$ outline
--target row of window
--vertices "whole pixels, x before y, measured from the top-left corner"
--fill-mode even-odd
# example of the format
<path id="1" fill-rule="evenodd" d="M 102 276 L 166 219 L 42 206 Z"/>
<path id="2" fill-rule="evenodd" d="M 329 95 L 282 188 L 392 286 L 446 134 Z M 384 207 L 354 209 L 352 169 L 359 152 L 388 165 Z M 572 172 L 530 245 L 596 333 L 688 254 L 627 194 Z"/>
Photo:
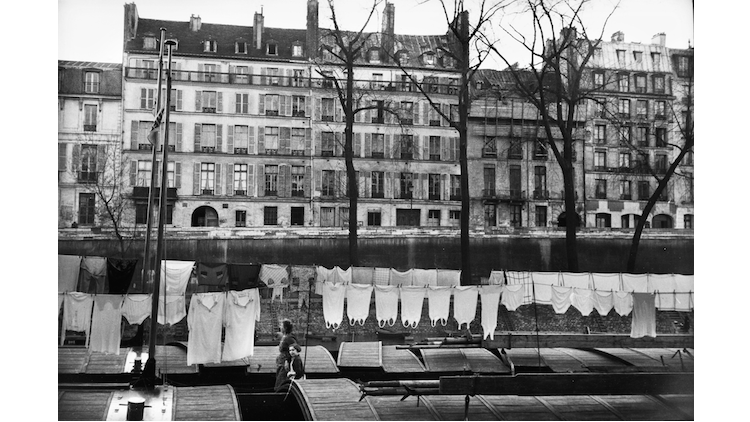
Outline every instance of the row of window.
<path id="1" fill-rule="evenodd" d="M 668 137 L 668 131 L 665 127 L 635 126 L 624 125 L 615 128 L 617 136 L 617 141 L 619 142 L 638 147 L 647 147 L 651 146 L 660 147 L 667 147 L 669 142 Z M 595 124 L 593 129 L 593 141 L 597 144 L 604 144 L 608 143 L 607 124 Z M 654 144 L 649 143 L 653 135 L 654 140 Z"/>
<path id="2" fill-rule="evenodd" d="M 649 115 L 649 100 L 635 100 L 635 114 L 632 114 L 632 100 L 621 98 L 616 100 L 616 111 L 612 110 L 611 102 L 605 98 L 597 98 L 593 100 L 595 113 L 595 117 L 600 118 L 611 119 L 615 118 L 629 120 L 634 118 L 643 120 L 651 118 L 659 120 L 666 120 L 668 111 L 666 101 L 659 100 L 653 101 L 653 109 Z"/>
<path id="3" fill-rule="evenodd" d="M 628 171 L 632 170 L 646 172 L 652 170 L 657 173 L 662 174 L 666 172 L 670 163 L 667 154 L 661 153 L 654 154 L 654 164 L 653 168 L 650 166 L 648 154 L 636 154 L 635 159 L 632 159 L 632 153 L 629 151 L 620 151 L 617 167 L 611 167 L 608 162 L 606 150 L 594 150 L 594 171 L 608 171 L 613 170 Z"/>
<path id="4" fill-rule="evenodd" d="M 632 76 L 628 73 L 617 73 L 613 81 L 606 80 L 606 72 L 602 70 L 595 70 L 591 72 L 594 88 L 615 90 L 615 91 L 627 93 L 643 93 L 664 94 L 668 93 L 666 89 L 666 79 L 665 75 L 651 75 L 651 84 L 646 84 L 649 79 L 646 74 L 637 74 Z M 631 79 L 633 83 L 631 87 Z"/>
<path id="5" fill-rule="evenodd" d="M 482 149 L 482 157 L 486 158 L 501 157 L 506 157 L 510 160 L 520 160 L 524 159 L 523 146 L 528 141 L 521 138 L 510 138 L 508 141 L 508 148 L 504 151 L 499 151 L 499 144 L 503 143 L 503 139 L 498 137 L 489 136 L 484 138 L 484 143 Z M 549 150 L 549 146 L 545 139 L 535 139 L 533 149 L 531 152 L 531 159 L 540 161 L 544 161 L 548 160 L 550 155 Z M 577 151 L 573 149 L 571 158 L 573 162 L 577 161 Z"/>
<path id="6" fill-rule="evenodd" d="M 643 201 L 649 199 L 651 195 L 651 185 L 649 181 L 637 181 L 637 198 L 633 196 L 633 181 L 629 180 L 619 180 L 619 197 L 616 199 L 627 200 L 639 200 Z M 594 198 L 599 199 L 608 199 L 608 181 L 605 179 L 595 179 L 595 191 Z M 668 201 L 669 199 L 667 191 L 665 188 L 662 192 L 658 200 L 663 201 Z"/>
<path id="7" fill-rule="evenodd" d="M 666 214 L 658 214 L 653 217 L 650 223 L 648 220 L 645 224 L 645 228 L 674 228 L 673 218 Z M 635 214 L 625 214 L 620 216 L 620 228 L 635 228 L 642 216 Z M 608 213 L 595 213 L 595 227 L 600 228 L 608 228 L 612 227 L 612 216 Z M 685 214 L 683 217 L 683 229 L 694 229 L 694 214 Z"/>

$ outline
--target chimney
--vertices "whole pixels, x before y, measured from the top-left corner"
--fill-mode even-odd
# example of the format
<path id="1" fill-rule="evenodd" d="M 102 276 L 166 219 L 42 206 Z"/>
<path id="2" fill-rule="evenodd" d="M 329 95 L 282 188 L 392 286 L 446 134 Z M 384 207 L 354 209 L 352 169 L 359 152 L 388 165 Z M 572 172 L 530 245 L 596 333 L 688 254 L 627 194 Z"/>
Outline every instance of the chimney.
<path id="1" fill-rule="evenodd" d="M 318 0 L 308 0 L 307 5 L 307 22 L 306 43 L 307 54 L 309 58 L 313 58 L 317 57 L 319 41 L 318 31 L 319 27 L 318 8 Z"/>
<path id="2" fill-rule="evenodd" d="M 385 9 L 383 16 L 381 34 L 382 41 L 381 42 L 385 59 L 387 60 L 395 53 L 393 50 L 395 21 L 395 5 L 386 1 Z"/>
<path id="3" fill-rule="evenodd" d="M 201 26 L 201 20 L 200 16 L 196 16 L 191 14 L 190 21 L 190 29 L 192 32 L 196 32 L 200 30 Z"/>
<path id="4" fill-rule="evenodd" d="M 614 33 L 613 33 L 611 38 L 611 42 L 616 42 L 614 43 L 620 42 L 624 42 L 624 34 L 622 31 L 618 31 Z"/>
<path id="5" fill-rule="evenodd" d="M 135 3 L 126 3 L 124 6 L 124 42 L 128 43 L 127 42 L 135 38 L 137 33 L 138 23 L 139 18 L 137 8 Z"/>
<path id="6" fill-rule="evenodd" d="M 575 41 L 577 38 L 577 32 L 576 28 L 571 26 L 566 28 L 561 29 L 560 33 L 560 37 L 563 42 L 571 40 L 571 41 Z"/>
<path id="7" fill-rule="evenodd" d="M 264 21 L 263 14 L 263 10 L 261 7 L 261 13 L 256 12 L 254 15 L 254 20 L 253 31 L 255 46 L 256 49 L 262 49 L 262 44 L 263 22 Z"/>
<path id="8" fill-rule="evenodd" d="M 666 34 L 664 33 L 658 33 L 652 37 L 652 39 L 651 43 L 655 45 L 658 45 L 664 47 L 666 43 Z"/>

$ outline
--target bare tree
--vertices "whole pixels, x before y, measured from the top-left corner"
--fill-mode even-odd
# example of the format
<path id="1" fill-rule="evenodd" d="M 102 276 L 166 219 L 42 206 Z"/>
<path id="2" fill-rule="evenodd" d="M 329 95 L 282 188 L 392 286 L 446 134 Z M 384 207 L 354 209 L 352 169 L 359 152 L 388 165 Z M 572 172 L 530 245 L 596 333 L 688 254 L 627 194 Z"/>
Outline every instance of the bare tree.
<path id="1" fill-rule="evenodd" d="M 546 146 L 553 154 L 562 171 L 564 188 L 564 204 L 566 216 L 566 250 L 568 271 L 579 271 L 576 227 L 579 223 L 576 211 L 574 169 L 574 145 L 580 137 L 578 109 L 597 92 L 601 90 L 601 86 L 590 83 L 586 69 L 596 49 L 601 42 L 606 20 L 598 36 L 589 37 L 581 16 L 582 7 L 586 4 L 587 0 L 569 1 L 521 0 L 514 2 L 531 21 L 529 31 L 520 30 L 511 25 L 502 26 L 506 36 L 520 46 L 529 56 L 528 64 L 521 66 L 499 48 L 494 40 L 486 34 L 480 33 L 482 43 L 506 65 L 515 82 L 516 91 L 539 110 L 540 123 L 546 135 Z M 562 138 L 562 150 L 554 140 L 553 131 L 559 130 Z"/>

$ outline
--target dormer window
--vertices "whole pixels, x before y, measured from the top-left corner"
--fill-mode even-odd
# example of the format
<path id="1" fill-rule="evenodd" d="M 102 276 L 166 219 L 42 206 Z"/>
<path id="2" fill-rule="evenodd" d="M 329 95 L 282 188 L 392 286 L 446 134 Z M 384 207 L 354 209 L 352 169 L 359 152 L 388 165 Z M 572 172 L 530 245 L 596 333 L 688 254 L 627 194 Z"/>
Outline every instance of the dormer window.
<path id="1" fill-rule="evenodd" d="M 335 60 L 335 57 L 331 50 L 333 48 L 326 45 L 323 45 L 321 49 L 322 55 L 323 60 L 331 62 Z"/>
<path id="2" fill-rule="evenodd" d="M 278 47 L 277 43 L 273 42 L 269 42 L 267 45 L 267 50 L 266 54 L 269 55 L 278 55 Z"/>
<path id="3" fill-rule="evenodd" d="M 399 65 L 403 66 L 407 64 L 408 64 L 409 56 L 407 51 L 401 51 L 397 54 L 397 58 Z"/>
<path id="4" fill-rule="evenodd" d="M 157 48 L 157 43 L 156 38 L 154 35 L 150 34 L 146 34 L 143 39 L 143 49 L 150 50 L 158 49 Z"/>
<path id="5" fill-rule="evenodd" d="M 92 93 L 94 94 L 99 93 L 100 77 L 100 73 L 95 71 L 86 71 L 85 74 L 84 89 L 85 93 Z"/>
<path id="6" fill-rule="evenodd" d="M 376 63 L 374 64 L 380 63 L 380 50 L 377 48 L 373 48 L 368 51 L 368 62 L 371 63 Z"/>
<path id="7" fill-rule="evenodd" d="M 430 52 L 425 52 L 422 57 L 424 65 L 429 66 L 434 66 L 435 62 L 435 57 L 434 53 Z"/>
<path id="8" fill-rule="evenodd" d="M 216 52 L 217 50 L 217 42 L 212 40 L 205 40 L 207 41 L 203 41 L 203 51 L 206 52 Z"/>
<path id="9" fill-rule="evenodd" d="M 236 41 L 235 46 L 235 53 L 238 54 L 247 54 L 247 43 L 243 41 Z"/>
<path id="10" fill-rule="evenodd" d="M 292 45 L 292 56 L 295 57 L 301 57 L 303 54 L 303 48 L 301 44 L 302 43 L 296 42 Z"/>
<path id="11" fill-rule="evenodd" d="M 443 67 L 447 68 L 451 68 L 455 67 L 454 61 L 453 57 L 449 56 L 450 55 L 445 55 L 443 58 Z"/>
<path id="12" fill-rule="evenodd" d="M 640 63 L 642 60 L 643 56 L 643 52 L 639 51 L 634 51 L 633 53 L 634 61 L 638 63 Z"/>

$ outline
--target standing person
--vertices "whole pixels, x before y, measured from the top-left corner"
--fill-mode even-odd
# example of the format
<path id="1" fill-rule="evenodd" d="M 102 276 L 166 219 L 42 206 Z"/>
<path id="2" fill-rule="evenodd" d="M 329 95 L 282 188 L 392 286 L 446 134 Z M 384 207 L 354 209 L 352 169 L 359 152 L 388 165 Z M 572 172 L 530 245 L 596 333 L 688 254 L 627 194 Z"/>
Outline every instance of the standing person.
<path id="1" fill-rule="evenodd" d="M 279 354 L 276 358 L 276 380 L 274 388 L 278 388 L 287 378 L 287 373 L 290 369 L 291 355 L 289 351 L 291 345 L 296 344 L 297 340 L 293 333 L 293 326 L 290 320 L 284 319 L 280 325 L 281 335 L 281 340 L 279 344 Z"/>
<path id="2" fill-rule="evenodd" d="M 277 376 L 277 385 L 275 388 L 275 392 L 282 392 L 290 388 L 292 379 L 300 379 L 304 377 L 305 373 L 304 365 L 300 356 L 301 348 L 298 344 L 294 343 L 289 347 L 288 351 L 291 357 L 289 363 L 289 370 L 285 373 L 285 377 L 279 384 L 279 380 Z"/>

